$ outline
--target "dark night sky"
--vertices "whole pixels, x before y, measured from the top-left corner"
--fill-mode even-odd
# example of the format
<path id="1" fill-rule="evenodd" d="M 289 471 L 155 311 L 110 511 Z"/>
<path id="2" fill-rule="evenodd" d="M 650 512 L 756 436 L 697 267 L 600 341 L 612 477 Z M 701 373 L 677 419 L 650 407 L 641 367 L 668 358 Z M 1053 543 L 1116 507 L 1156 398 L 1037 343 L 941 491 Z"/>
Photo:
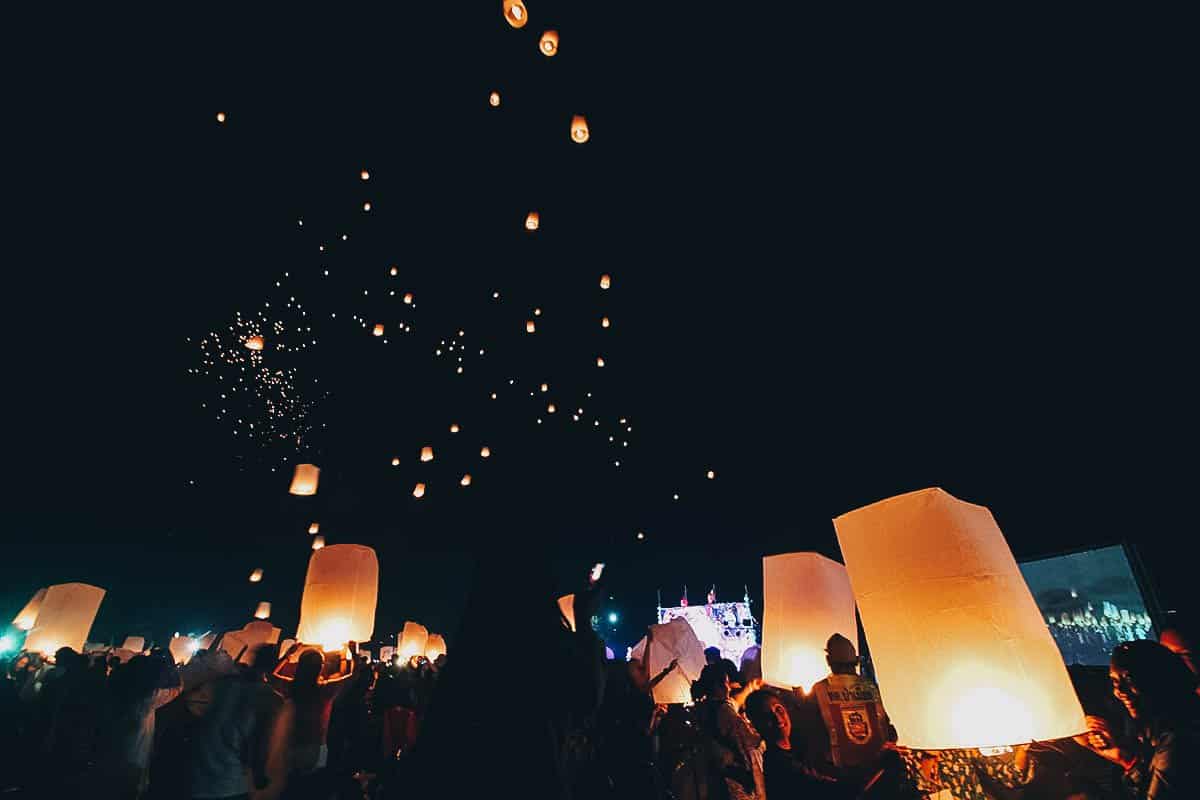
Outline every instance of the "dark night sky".
<path id="1" fill-rule="evenodd" d="M 1018 557 L 1122 540 L 1138 543 L 1167 609 L 1195 604 L 1178 544 L 1193 522 L 1179 500 L 1192 491 L 1194 322 L 1186 282 L 1184 187 L 1193 186 L 1172 56 L 1132 30 L 1002 29 L 993 21 L 862 20 L 830 26 L 773 19 L 772 3 L 732 20 L 698 10 L 640 9 L 629 19 L 598 4 L 530 3 L 533 23 L 518 32 L 502 22 L 497 1 L 392 22 L 311 18 L 288 26 L 164 29 L 145 37 L 111 19 L 86 34 L 29 38 L 29 76 L 8 103 L 16 225 L 6 233 L 9 459 L 0 617 L 10 618 L 38 585 L 82 579 L 109 589 L 92 638 L 241 624 L 260 598 L 274 602 L 277 624 L 294 625 L 313 517 L 329 540 L 376 547 L 383 575 L 377 635 L 415 618 L 452 635 L 480 546 L 551 553 L 560 581 L 605 560 L 625 642 L 650 618 L 656 588 L 672 602 L 685 582 L 696 600 L 714 581 L 723 600 L 759 591 L 761 554 L 813 548 L 837 555 L 831 517 L 886 496 L 931 485 L 992 508 Z M 186 371 L 200 363 L 195 341 L 243 313 L 294 294 L 313 314 L 317 346 L 291 362 L 334 394 L 316 405 L 310 457 L 324 469 L 317 498 L 289 498 L 285 472 L 202 408 L 214 385 Z M 593 390 L 589 411 L 634 425 L 620 453 L 563 412 Z M 489 355 L 459 378 L 432 347 L 459 328 Z M 349 323 L 350 315 L 411 320 L 414 333 L 382 343 Z M 529 386 L 551 381 L 561 412 L 539 428 Z M 384 299 L 391 264 L 419 301 L 412 313 Z M 566 134 L 572 113 L 586 113 L 593 137 L 579 147 Z M 547 60 L 535 45 L 544 27 L 560 31 L 561 52 Z M 526 211 L 539 209 L 543 228 L 531 236 L 520 227 Z M 414 458 L 425 442 L 440 454 L 427 471 Z M 522 333 L 532 307 L 544 308 L 536 337 Z M 418 478 L 431 488 L 419 503 L 409 493 Z M 245 582 L 253 566 L 267 569 L 262 585 Z"/>

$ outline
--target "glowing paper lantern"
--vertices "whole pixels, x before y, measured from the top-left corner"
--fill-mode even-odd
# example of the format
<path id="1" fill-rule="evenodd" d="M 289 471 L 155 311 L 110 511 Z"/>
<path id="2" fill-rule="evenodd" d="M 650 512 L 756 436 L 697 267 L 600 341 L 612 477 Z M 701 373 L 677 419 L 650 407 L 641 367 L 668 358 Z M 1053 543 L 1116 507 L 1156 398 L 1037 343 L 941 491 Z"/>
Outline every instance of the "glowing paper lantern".
<path id="1" fill-rule="evenodd" d="M 255 568 L 252 572 L 249 577 L 249 582 L 255 583 L 261 581 L 263 576 L 263 570 L 260 568 Z"/>
<path id="2" fill-rule="evenodd" d="M 472 480 L 471 475 L 468 473 L 463 475 L 462 479 L 460 481 L 460 485 L 464 487 L 470 486 Z"/>
<path id="3" fill-rule="evenodd" d="M 389 271 L 390 276 L 396 276 L 398 273 L 398 269 L 396 266 L 392 266 Z"/>
<path id="4" fill-rule="evenodd" d="M 320 468 L 312 464 L 296 464 L 293 477 L 289 490 L 290 494 L 301 496 L 311 496 L 317 493 L 319 480 Z"/>
<path id="5" fill-rule="evenodd" d="M 431 462 L 434 458 L 434 454 L 432 446 L 423 446 L 421 450 L 420 457 L 420 462 Z"/>
<path id="6" fill-rule="evenodd" d="M 536 326 L 534 320 L 527 320 L 526 325 L 526 332 L 530 334 L 534 333 L 536 330 Z"/>
<path id="7" fill-rule="evenodd" d="M 145 642 L 144 637 L 138 636 L 128 636 L 120 648 L 136 653 L 141 653 L 145 648 Z"/>
<path id="8" fill-rule="evenodd" d="M 611 284 L 611 277 L 607 274 L 603 274 L 600 278 L 600 288 L 606 290 L 610 288 Z"/>
<path id="9" fill-rule="evenodd" d="M 552 30 L 547 30 L 542 35 L 539 41 L 539 48 L 542 53 L 548 57 L 552 57 L 557 54 L 558 46 L 558 35 L 556 31 Z"/>
<path id="10" fill-rule="evenodd" d="M 557 603 L 565 626 L 573 632 L 577 631 L 574 612 L 574 594 L 569 594 L 558 598 Z"/>
<path id="11" fill-rule="evenodd" d="M 590 134 L 586 119 L 583 115 L 574 115 L 572 119 L 570 132 L 572 141 L 581 144 L 588 141 Z"/>
<path id="12" fill-rule="evenodd" d="M 843 565 L 816 553 L 804 552 L 763 557 L 764 604 L 763 611 L 762 668 L 764 681 L 771 685 L 786 688 L 800 687 L 806 694 L 815 683 L 830 673 L 825 657 L 825 645 L 830 636 L 837 632 L 853 642 L 858 641 L 854 598 L 846 569 Z"/>
<path id="13" fill-rule="evenodd" d="M 406 621 L 400 636 L 397 650 L 402 660 L 407 660 L 416 655 L 424 655 L 429 635 L 426 627 L 414 622 Z"/>
<path id="14" fill-rule="evenodd" d="M 263 351 L 264 343 L 263 337 L 259 335 L 254 335 L 246 338 L 243 345 L 248 349 L 255 351 Z"/>
<path id="15" fill-rule="evenodd" d="M 170 641 L 168 647 L 169 652 L 173 660 L 177 664 L 186 664 L 196 650 L 196 642 L 191 637 L 181 636 L 174 636 Z"/>
<path id="16" fill-rule="evenodd" d="M 12 621 L 13 626 L 23 631 L 28 631 L 34 626 L 38 613 L 47 591 L 47 588 L 39 588 L 29 601 Z"/>
<path id="17" fill-rule="evenodd" d="M 400 464 L 400 459 L 397 457 L 393 457 L 391 461 L 392 466 L 399 466 Z"/>
<path id="18" fill-rule="evenodd" d="M 376 323 L 373 328 L 373 336 L 379 337 L 384 334 L 384 325 L 380 323 Z"/>
<path id="19" fill-rule="evenodd" d="M 374 551 L 364 545 L 340 544 L 328 547 L 312 555 L 309 562 L 301 605 L 297 639 L 303 643 L 318 645 L 327 650 L 339 649 L 349 641 L 367 641 L 372 637 L 378 589 L 378 562 Z"/>
<path id="20" fill-rule="evenodd" d="M 316 535 L 312 540 L 311 549 L 315 551 L 321 549 L 325 547 L 325 538 L 321 535 Z"/>
<path id="21" fill-rule="evenodd" d="M 481 458 L 489 458 L 491 453 L 489 446 L 483 446 L 480 451 Z"/>
<path id="22" fill-rule="evenodd" d="M 264 602 L 259 602 L 254 613 L 255 619 L 265 620 L 269 618 L 271 614 L 271 602 L 262 601 Z"/>
<path id="23" fill-rule="evenodd" d="M 556 408 L 555 404 L 551 403 L 547 405 L 547 413 L 551 413 L 552 414 L 556 412 Z"/>
<path id="24" fill-rule="evenodd" d="M 676 617 L 665 624 L 652 625 L 653 640 L 650 650 L 650 662 L 647 666 L 651 676 L 656 676 L 674 659 L 678 659 L 677 667 L 653 688 L 653 697 L 656 703 L 692 703 L 691 685 L 699 676 L 705 665 L 703 646 L 688 622 L 682 617 Z M 645 655 L 646 641 L 644 637 L 631 651 L 632 657 L 641 660 Z"/>
<path id="25" fill-rule="evenodd" d="M 706 474 L 706 477 L 711 480 L 716 478 L 715 477 L 715 472 L 712 470 L 708 470 Z"/>
<path id="26" fill-rule="evenodd" d="M 548 390 L 548 384 L 546 383 L 542 383 L 540 387 L 540 391 L 543 392 L 547 392 Z"/>
<path id="27" fill-rule="evenodd" d="M 369 180 L 370 176 L 369 172 L 365 169 L 360 172 L 360 176 L 361 180 L 365 181 Z"/>
<path id="28" fill-rule="evenodd" d="M 503 0 L 503 13 L 505 20 L 509 23 L 511 27 L 518 29 L 524 27 L 528 20 L 528 13 L 522 0 Z"/>
<path id="29" fill-rule="evenodd" d="M 426 485 L 423 483 L 417 483 L 412 492 L 413 496 L 418 499 L 422 498 L 424 496 L 426 489 Z"/>
<path id="30" fill-rule="evenodd" d="M 450 426 L 450 432 L 455 433 L 459 432 L 460 428 L 457 423 L 452 423 Z"/>
<path id="31" fill-rule="evenodd" d="M 412 305 L 414 296 L 410 291 L 403 296 L 403 303 Z"/>
<path id="32" fill-rule="evenodd" d="M 500 94 L 495 91 L 491 91 L 489 98 L 489 102 L 490 106 L 495 107 L 499 107 L 500 103 Z"/>
<path id="33" fill-rule="evenodd" d="M 610 322 L 609 318 L 605 316 L 601 321 L 601 326 L 604 328 L 610 328 Z"/>
<path id="34" fill-rule="evenodd" d="M 444 638 L 439 634 L 428 634 L 424 655 L 430 661 L 435 661 L 438 657 L 446 654 L 447 650 Z"/>
<path id="35" fill-rule="evenodd" d="M 104 589 L 81 583 L 68 583 L 49 586 L 44 596 L 34 624 L 27 636 L 24 646 L 26 650 L 51 656 L 60 647 L 69 647 L 81 653 L 99 607 L 105 595 Z"/>
<path id="36" fill-rule="evenodd" d="M 319 523 L 314 521 L 310 525 L 308 529 L 308 534 L 315 534 L 319 532 Z"/>
<path id="37" fill-rule="evenodd" d="M 536 231 L 540 225 L 539 215 L 537 211 L 532 211 L 527 214 L 525 222 L 525 228 L 529 231 Z"/>
<path id="38" fill-rule="evenodd" d="M 226 114 L 223 112 L 217 112 L 216 119 L 218 123 L 224 123 L 226 120 Z"/>
<path id="39" fill-rule="evenodd" d="M 605 364 L 603 357 L 597 357 L 596 362 L 596 367 L 603 368 Z"/>
<path id="40" fill-rule="evenodd" d="M 894 497 L 839 516 L 834 522 L 889 713 L 905 745 L 920 749 L 995 747 L 1073 736 L 1085 730 L 1084 716 L 1058 650 L 996 522 L 988 508 L 961 501 L 935 487 Z"/>

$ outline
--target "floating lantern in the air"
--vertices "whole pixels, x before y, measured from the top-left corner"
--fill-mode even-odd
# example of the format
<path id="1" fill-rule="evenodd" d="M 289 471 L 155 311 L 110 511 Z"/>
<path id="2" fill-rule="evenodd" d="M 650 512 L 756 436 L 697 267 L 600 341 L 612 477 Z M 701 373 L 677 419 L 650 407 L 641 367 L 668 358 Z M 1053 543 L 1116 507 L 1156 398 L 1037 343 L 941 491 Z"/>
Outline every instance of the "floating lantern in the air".
<path id="1" fill-rule="evenodd" d="M 289 491 L 291 495 L 308 496 L 315 495 L 318 489 L 320 468 L 312 464 L 296 464 Z"/>
<path id="2" fill-rule="evenodd" d="M 435 661 L 438 657 L 446 654 L 447 650 L 444 638 L 439 634 L 428 634 L 424 655 L 430 661 Z"/>
<path id="3" fill-rule="evenodd" d="M 544 393 L 548 391 L 548 384 L 543 382 L 540 386 L 540 391 Z"/>
<path id="4" fill-rule="evenodd" d="M 464 487 L 470 486 L 472 480 L 471 475 L 468 473 L 463 475 L 460 481 L 460 485 Z"/>
<path id="5" fill-rule="evenodd" d="M 323 535 L 317 534 L 312 540 L 311 547 L 314 551 L 319 550 L 325 547 L 325 539 Z"/>
<path id="6" fill-rule="evenodd" d="M 145 641 L 144 637 L 138 636 L 128 636 L 120 648 L 135 653 L 140 653 L 144 651 L 145 647 Z"/>
<path id="7" fill-rule="evenodd" d="M 249 582 L 254 583 L 260 582 L 263 577 L 263 568 L 255 568 L 251 573 L 249 577 Z"/>
<path id="8" fill-rule="evenodd" d="M 400 459 L 397 457 L 392 457 L 391 462 L 392 466 L 399 466 L 400 464 Z"/>
<path id="9" fill-rule="evenodd" d="M 175 635 L 169 642 L 168 649 L 174 663 L 179 664 L 184 664 L 188 661 L 197 649 L 197 643 L 192 637 Z"/>
<path id="10" fill-rule="evenodd" d="M 610 319 L 606 316 L 602 317 L 601 324 L 603 328 L 610 328 Z"/>
<path id="11" fill-rule="evenodd" d="M 423 446 L 421 450 L 420 457 L 420 462 L 431 462 L 434 458 L 434 454 L 432 446 Z"/>
<path id="12" fill-rule="evenodd" d="M 536 326 L 534 320 L 531 319 L 526 321 L 526 332 L 530 334 L 534 333 L 536 330 Z"/>
<path id="13" fill-rule="evenodd" d="M 369 180 L 370 176 L 369 172 L 365 169 L 360 172 L 360 176 L 361 180 L 365 181 Z"/>
<path id="14" fill-rule="evenodd" d="M 489 458 L 491 454 L 490 448 L 487 446 L 483 446 L 480 451 L 481 458 Z"/>
<path id="15" fill-rule="evenodd" d="M 579 144 L 587 142 L 590 136 L 590 132 L 587 123 L 586 118 L 582 115 L 574 115 L 572 119 L 570 132 L 572 141 Z"/>
<path id="16" fill-rule="evenodd" d="M 410 291 L 403 296 L 403 303 L 411 305 L 413 302 L 413 295 Z"/>
<path id="17" fill-rule="evenodd" d="M 383 335 L 385 329 L 383 323 L 376 323 L 373 328 L 373 336 L 379 337 Z"/>
<path id="18" fill-rule="evenodd" d="M 18 629 L 24 631 L 29 631 L 34 625 L 41 605 L 47 592 L 47 588 L 40 588 L 31 598 L 12 621 L 12 625 Z"/>
<path id="19" fill-rule="evenodd" d="M 308 529 L 308 534 L 315 534 L 319 532 L 319 523 L 314 521 L 310 525 Z"/>
<path id="20" fill-rule="evenodd" d="M 858 640 L 854 598 L 846 569 L 843 565 L 816 553 L 804 552 L 764 557 L 762 561 L 764 586 L 762 662 L 763 680 L 771 685 L 784 688 L 801 688 L 806 694 L 815 683 L 830 673 L 825 657 L 825 646 L 830 636 L 837 632 L 853 642 Z"/>
<path id="21" fill-rule="evenodd" d="M 691 690 L 692 682 L 698 679 L 701 671 L 705 665 L 704 647 L 687 620 L 677 616 L 667 623 L 650 626 L 653 636 L 649 662 L 646 666 L 653 676 L 661 672 L 674 660 L 678 660 L 675 668 L 651 690 L 656 703 L 692 703 Z M 631 651 L 632 657 L 641 660 L 645 657 L 646 641 L 644 637 Z"/>
<path id="22" fill-rule="evenodd" d="M 611 284 L 611 279 L 610 275 L 606 274 L 602 274 L 599 282 L 600 288 L 606 290 L 610 288 Z"/>
<path id="23" fill-rule="evenodd" d="M 81 583 L 55 584 L 47 588 L 33 626 L 28 633 L 24 646 L 25 650 L 52 656 L 60 647 L 68 647 L 81 653 L 99 607 L 105 595 L 104 589 Z"/>
<path id="24" fill-rule="evenodd" d="M 378 587 L 378 563 L 375 552 L 369 547 L 353 544 L 340 544 L 328 547 L 312 555 L 309 562 L 301 605 L 299 626 L 296 638 L 303 643 L 318 645 L 327 650 L 340 649 L 349 641 L 364 642 L 370 639 L 373 633 Z"/>
<path id="25" fill-rule="evenodd" d="M 640 531 L 636 533 L 636 538 L 640 541 L 645 539 L 645 533 Z"/>
<path id="26" fill-rule="evenodd" d="M 535 308 L 533 312 L 535 317 L 540 316 L 542 312 L 540 308 Z"/>
<path id="27" fill-rule="evenodd" d="M 489 105 L 493 107 L 499 107 L 500 103 L 500 95 L 497 91 L 492 91 L 489 96 Z"/>
<path id="28" fill-rule="evenodd" d="M 542 35 L 539 41 L 539 49 L 545 56 L 552 57 L 557 54 L 559 41 L 557 32 L 553 30 L 547 30 Z"/>
<path id="29" fill-rule="evenodd" d="M 525 228 L 529 231 L 535 231 L 538 229 L 540 222 L 539 213 L 535 211 L 532 211 L 527 214 L 525 221 Z"/>
<path id="30" fill-rule="evenodd" d="M 216 112 L 216 119 L 218 123 L 224 123 L 226 120 L 226 114 L 223 112 Z"/>
<path id="31" fill-rule="evenodd" d="M 520 29 L 528 22 L 528 13 L 522 0 L 503 0 L 503 14 L 505 19 L 513 28 Z"/>
<path id="32" fill-rule="evenodd" d="M 450 433 L 457 433 L 461 430 L 457 423 L 452 423 L 450 426 Z"/>
<path id="33" fill-rule="evenodd" d="M 706 474 L 707 479 L 711 479 L 709 480 L 715 479 L 715 472 L 712 470 L 708 470 Z"/>
<path id="34" fill-rule="evenodd" d="M 837 517 L 834 522 L 888 712 L 901 736 L 900 744 L 919 749 L 995 747 L 1069 737 L 1085 730 L 1084 716 L 1060 654 L 999 527 L 988 508 L 960 501 L 941 489 L 932 488 L 895 496 Z"/>
<path id="35" fill-rule="evenodd" d="M 548 413 L 552 414 L 556 412 L 556 408 L 555 404 L 551 403 L 547 405 L 547 413 Z"/>
<path id="36" fill-rule="evenodd" d="M 426 489 L 426 484 L 418 482 L 415 486 L 412 493 L 413 497 L 419 499 L 423 497 L 425 493 Z"/>
<path id="37" fill-rule="evenodd" d="M 606 365 L 603 357 L 596 357 L 596 367 L 602 368 Z"/>
<path id="38" fill-rule="evenodd" d="M 269 618 L 271 614 L 271 603 L 266 601 L 259 602 L 254 613 L 255 619 L 265 620 Z"/>
<path id="39" fill-rule="evenodd" d="M 396 266 L 392 266 L 389 271 L 390 276 L 396 276 L 398 273 L 398 269 Z"/>
<path id="40" fill-rule="evenodd" d="M 424 655 L 429 635 L 426 627 L 414 622 L 406 621 L 400 635 L 397 650 L 402 660 L 407 660 L 413 656 Z"/>
<path id="41" fill-rule="evenodd" d="M 244 342 L 244 346 L 248 349 L 255 351 L 261 351 L 264 347 L 264 341 L 262 336 L 258 335 L 252 335 L 254 336 L 247 337 Z"/>

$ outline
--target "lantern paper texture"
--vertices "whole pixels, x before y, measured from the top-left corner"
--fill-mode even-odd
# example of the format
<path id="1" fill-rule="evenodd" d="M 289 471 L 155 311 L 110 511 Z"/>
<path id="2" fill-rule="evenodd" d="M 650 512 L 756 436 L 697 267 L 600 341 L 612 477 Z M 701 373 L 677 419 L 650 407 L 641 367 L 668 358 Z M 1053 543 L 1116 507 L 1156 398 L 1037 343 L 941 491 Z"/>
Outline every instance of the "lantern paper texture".
<path id="1" fill-rule="evenodd" d="M 426 627 L 414 622 L 406 621 L 400 636 L 400 640 L 397 649 L 402 660 L 406 661 L 413 656 L 424 655 L 429 635 Z"/>
<path id="2" fill-rule="evenodd" d="M 374 551 L 366 546 L 351 544 L 337 544 L 315 551 L 310 558 L 302 599 L 297 639 L 302 642 L 321 646 L 326 649 L 339 648 L 349 641 L 366 642 L 372 637 L 378 590 L 378 562 Z"/>
<path id="3" fill-rule="evenodd" d="M 393 654 L 395 652 L 395 648 L 391 646 L 382 646 L 380 649 L 380 661 L 386 663 L 390 662 Z"/>
<path id="4" fill-rule="evenodd" d="M 305 496 L 316 495 L 319 481 L 320 468 L 312 464 L 296 464 L 289 492 L 294 495 Z"/>
<path id="5" fill-rule="evenodd" d="M 175 664 L 186 664 L 196 649 L 196 643 L 191 637 L 183 636 L 175 636 L 169 641 L 168 649 Z"/>
<path id="6" fill-rule="evenodd" d="M 834 520 L 886 706 L 903 745 L 921 749 L 992 747 L 1069 737 L 1085 730 L 1084 715 L 1059 652 L 993 516 L 986 507 L 964 502 L 934 487 L 893 497 L 842 515 Z"/>
<path id="7" fill-rule="evenodd" d="M 18 629 L 24 631 L 29 631 L 34 625 L 39 611 L 47 591 L 44 587 L 38 590 L 12 621 L 12 625 Z"/>
<path id="8" fill-rule="evenodd" d="M 105 593 L 104 589 L 81 583 L 69 583 L 48 586 L 33 627 L 29 632 L 24 646 L 26 650 L 51 655 L 60 647 L 68 647 L 81 653 Z"/>
<path id="9" fill-rule="evenodd" d="M 702 644 L 684 617 L 677 617 L 664 624 L 652 624 L 653 641 L 650 648 L 650 662 L 647 666 L 649 676 L 653 678 L 669 665 L 673 659 L 678 659 L 678 666 L 653 688 L 653 697 L 656 703 L 692 703 L 691 685 L 699 676 L 706 663 Z M 631 653 L 632 658 L 642 659 L 646 648 L 646 641 L 644 637 L 633 649 Z"/>
<path id="10" fill-rule="evenodd" d="M 853 642 L 858 641 L 854 599 L 846 567 L 817 553 L 802 552 L 763 557 L 764 592 L 762 662 L 763 680 L 770 685 L 787 688 L 800 687 L 807 693 L 815 683 L 830 673 L 825 657 L 825 646 L 830 636 L 837 632 Z"/>
<path id="11" fill-rule="evenodd" d="M 259 602 L 255 611 L 254 615 L 256 619 L 265 620 L 269 618 L 271 614 L 271 603 L 266 601 Z"/>
<path id="12" fill-rule="evenodd" d="M 440 656 L 446 654 L 447 650 L 444 638 L 439 634 L 429 634 L 427 640 L 424 655 L 430 661 L 435 661 Z"/>
<path id="13" fill-rule="evenodd" d="M 145 642 L 144 637 L 136 636 L 130 636 L 125 639 L 121 649 L 129 650 L 135 653 L 141 653 L 145 648 Z"/>

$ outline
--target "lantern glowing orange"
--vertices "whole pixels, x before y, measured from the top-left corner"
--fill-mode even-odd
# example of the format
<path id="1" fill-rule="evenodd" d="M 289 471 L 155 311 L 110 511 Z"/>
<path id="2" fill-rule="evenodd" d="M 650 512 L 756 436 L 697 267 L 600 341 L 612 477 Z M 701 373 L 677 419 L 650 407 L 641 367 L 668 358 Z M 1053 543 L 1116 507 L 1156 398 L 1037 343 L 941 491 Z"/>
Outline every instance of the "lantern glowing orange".
<path id="1" fill-rule="evenodd" d="M 846 569 L 843 565 L 816 553 L 804 552 L 763 557 L 763 613 L 762 668 L 764 681 L 771 685 L 784 688 L 800 687 L 806 694 L 815 683 L 830 673 L 825 657 L 825 645 L 832 634 L 839 633 L 853 642 L 858 640 L 854 598 Z"/>
<path id="2" fill-rule="evenodd" d="M 400 459 L 397 457 L 392 457 L 391 462 L 392 466 L 399 466 L 400 464 Z"/>
<path id="3" fill-rule="evenodd" d="M 555 404 L 551 403 L 547 405 L 547 413 L 551 413 L 552 414 L 556 412 L 556 408 Z"/>
<path id="4" fill-rule="evenodd" d="M 536 326 L 534 320 L 527 320 L 526 325 L 526 332 L 530 334 L 534 333 L 536 330 Z"/>
<path id="5" fill-rule="evenodd" d="M 570 134 L 573 142 L 580 144 L 587 142 L 590 136 L 590 132 L 587 123 L 586 118 L 582 115 L 574 115 L 571 122 Z"/>
<path id="6" fill-rule="evenodd" d="M 124 641 L 120 649 L 127 650 L 134 653 L 141 653 L 145 648 L 145 641 L 144 637 L 138 636 L 129 636 Z"/>
<path id="7" fill-rule="evenodd" d="M 546 57 L 552 57 L 557 54 L 559 41 L 557 32 L 553 30 L 547 30 L 542 35 L 539 41 L 539 49 Z"/>
<path id="8" fill-rule="evenodd" d="M 309 562 L 301 604 L 300 621 L 296 638 L 303 643 L 318 645 L 327 650 L 340 649 L 349 641 L 364 642 L 370 639 L 373 633 L 378 587 L 378 562 L 374 551 L 369 547 L 353 544 L 340 544 L 328 547 L 312 555 Z"/>
<path id="9" fill-rule="evenodd" d="M 597 357 L 596 362 L 596 367 L 603 368 L 605 364 L 603 357 Z"/>
<path id="10" fill-rule="evenodd" d="M 255 568 L 251 573 L 249 577 L 249 582 L 254 583 L 261 582 L 263 575 L 263 568 Z"/>
<path id="11" fill-rule="evenodd" d="M 168 646 L 168 650 L 174 663 L 179 664 L 185 664 L 191 657 L 197 648 L 197 644 L 195 640 L 190 637 L 177 635 L 171 638 Z"/>
<path id="12" fill-rule="evenodd" d="M 319 481 L 320 468 L 312 464 L 297 464 L 294 469 L 293 478 L 289 490 L 290 494 L 301 496 L 311 496 L 317 493 Z"/>
<path id="13" fill-rule="evenodd" d="M 392 266 L 389 271 L 390 276 L 395 277 L 398 273 L 398 269 L 396 266 Z"/>
<path id="14" fill-rule="evenodd" d="M 259 602 L 254 613 L 255 619 L 265 620 L 269 618 L 271 613 L 271 602 L 262 601 L 264 602 Z"/>
<path id="15" fill-rule="evenodd" d="M 500 104 L 500 94 L 495 91 L 491 91 L 489 98 L 489 102 L 490 106 L 494 107 L 498 107 Z"/>
<path id="16" fill-rule="evenodd" d="M 542 383 L 540 387 L 540 391 L 544 393 L 548 391 L 548 384 L 546 383 Z"/>
<path id="17" fill-rule="evenodd" d="M 313 538 L 311 543 L 311 547 L 314 551 L 319 550 L 325 547 L 325 540 L 323 536 L 318 534 Z"/>
<path id="18" fill-rule="evenodd" d="M 599 282 L 600 288 L 606 290 L 610 288 L 611 284 L 611 279 L 610 275 L 606 274 L 602 274 Z"/>
<path id="19" fill-rule="evenodd" d="M 525 6 L 522 0 L 503 0 L 503 13 L 505 20 L 509 23 L 511 27 L 518 29 L 524 27 L 528 20 L 528 14 Z"/>
<path id="20" fill-rule="evenodd" d="M 248 349 L 255 351 L 263 351 L 264 343 L 263 337 L 259 335 L 254 335 L 247 338 L 244 342 L 244 346 Z"/>
<path id="21" fill-rule="evenodd" d="M 12 621 L 12 625 L 18 629 L 24 631 L 29 631 L 34 625 L 41 605 L 47 592 L 47 588 L 39 588 L 31 598 Z"/>
<path id="22" fill-rule="evenodd" d="M 919 749 L 995 747 L 1070 737 L 1085 730 L 1084 716 L 1061 656 L 1000 529 L 988 508 L 964 502 L 934 487 L 893 497 L 837 517 L 834 522 L 887 708 L 904 744 Z"/>
<path id="23" fill-rule="evenodd" d="M 464 487 L 470 486 L 472 480 L 471 475 L 468 473 L 464 474 L 460 481 L 460 485 Z"/>
<path id="24" fill-rule="evenodd" d="M 383 335 L 385 329 L 383 324 L 378 323 L 373 326 L 373 336 L 379 337 Z"/>
<path id="25" fill-rule="evenodd" d="M 104 589 L 81 583 L 56 584 L 47 588 L 33 626 L 28 633 L 24 646 L 25 650 L 51 656 L 60 647 L 69 647 L 78 652 L 82 651 L 100 605 L 106 593 Z"/>
<path id="26" fill-rule="evenodd" d="M 527 214 L 525 222 L 525 228 L 529 231 L 535 231 L 539 228 L 540 220 L 538 212 L 532 211 Z"/>
<path id="27" fill-rule="evenodd" d="M 609 318 L 605 316 L 601 321 L 601 326 L 604 328 L 610 328 L 610 322 Z"/>
<path id="28" fill-rule="evenodd" d="M 308 529 L 308 534 L 315 534 L 319 532 L 319 522 L 312 522 Z"/>
<path id="29" fill-rule="evenodd" d="M 424 655 L 429 635 L 426 627 L 414 622 L 406 621 L 399 638 L 397 650 L 403 662 L 414 656 Z"/>
<path id="30" fill-rule="evenodd" d="M 413 490 L 412 494 L 415 498 L 419 499 L 423 497 L 425 493 L 426 489 L 426 484 L 418 482 L 415 486 Z"/>
<path id="31" fill-rule="evenodd" d="M 218 123 L 224 123 L 226 120 L 226 114 L 223 112 L 217 112 L 216 119 Z"/>
<path id="32" fill-rule="evenodd" d="M 408 291 L 403 297 L 403 303 L 411 305 L 413 302 L 414 297 L 412 293 Z"/>
<path id="33" fill-rule="evenodd" d="M 420 462 L 431 462 L 434 458 L 434 452 L 432 446 L 423 446 L 421 450 L 420 457 Z"/>
<path id="34" fill-rule="evenodd" d="M 489 446 L 483 446 L 480 451 L 481 458 L 489 458 L 491 453 Z"/>
<path id="35" fill-rule="evenodd" d="M 706 477 L 711 480 L 716 478 L 715 477 L 715 472 L 712 470 L 708 470 L 706 474 Z"/>
<path id="36" fill-rule="evenodd" d="M 428 634 L 424 655 L 430 661 L 435 661 L 439 656 L 446 655 L 447 651 L 445 640 L 440 634 Z"/>
<path id="37" fill-rule="evenodd" d="M 452 423 L 450 426 L 450 433 L 457 433 L 461 430 L 457 423 Z"/>
<path id="38" fill-rule="evenodd" d="M 371 209 L 371 203 L 369 202 L 364 202 L 363 207 L 364 212 L 369 212 Z"/>

